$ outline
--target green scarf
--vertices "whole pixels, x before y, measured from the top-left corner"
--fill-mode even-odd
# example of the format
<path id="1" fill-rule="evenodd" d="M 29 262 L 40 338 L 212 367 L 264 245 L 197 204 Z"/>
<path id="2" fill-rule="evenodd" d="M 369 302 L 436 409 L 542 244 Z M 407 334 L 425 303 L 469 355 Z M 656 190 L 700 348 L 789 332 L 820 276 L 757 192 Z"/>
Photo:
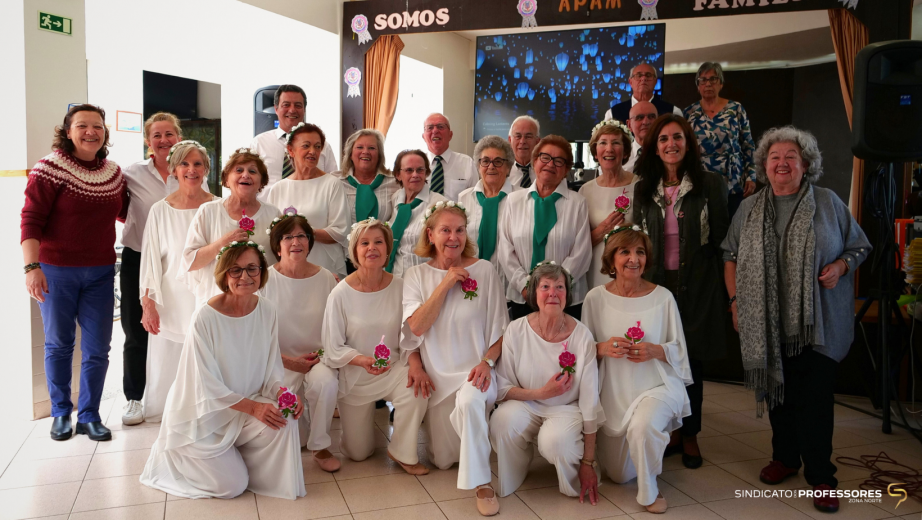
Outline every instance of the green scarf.
<path id="1" fill-rule="evenodd" d="M 393 233 L 393 246 L 386 272 L 392 273 L 399 244 L 404 233 L 410 221 L 412 210 L 424 202 L 416 197 L 411 203 L 402 203 L 398 204 L 396 217 L 391 229 Z"/>
<path id="2" fill-rule="evenodd" d="M 359 183 L 352 175 L 347 175 L 346 179 L 348 183 L 356 189 L 355 211 L 356 215 L 356 223 L 371 217 L 377 218 L 379 209 L 378 200 L 374 192 L 384 181 L 384 175 L 378 173 L 371 183 L 367 185 Z"/>
<path id="3" fill-rule="evenodd" d="M 482 213 L 477 244 L 479 252 L 479 258 L 489 261 L 495 252 L 497 237 L 497 226 L 499 206 L 500 202 L 504 199 L 507 193 L 500 191 L 498 195 L 490 198 L 486 197 L 483 192 L 475 192 L 478 202 L 482 208 Z"/>
<path id="4" fill-rule="evenodd" d="M 536 191 L 529 192 L 534 202 L 534 218 L 533 251 L 530 269 L 533 269 L 539 263 L 545 260 L 546 249 L 548 236 L 550 232 L 557 223 L 556 201 L 563 196 L 559 193 L 555 192 L 545 198 L 541 198 Z"/>

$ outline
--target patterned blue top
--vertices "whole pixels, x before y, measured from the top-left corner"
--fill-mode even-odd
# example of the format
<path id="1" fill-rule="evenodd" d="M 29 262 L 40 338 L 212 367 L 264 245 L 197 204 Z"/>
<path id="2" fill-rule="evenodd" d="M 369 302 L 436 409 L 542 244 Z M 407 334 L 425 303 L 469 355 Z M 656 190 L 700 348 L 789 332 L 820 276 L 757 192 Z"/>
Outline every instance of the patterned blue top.
<path id="1" fill-rule="evenodd" d="M 694 103 L 684 110 L 684 115 L 694 130 L 699 143 L 702 162 L 705 169 L 722 175 L 728 183 L 729 193 L 742 194 L 745 180 L 757 181 L 753 159 L 755 147 L 747 114 L 741 104 L 732 100 L 712 119 L 705 114 L 700 102 Z"/>

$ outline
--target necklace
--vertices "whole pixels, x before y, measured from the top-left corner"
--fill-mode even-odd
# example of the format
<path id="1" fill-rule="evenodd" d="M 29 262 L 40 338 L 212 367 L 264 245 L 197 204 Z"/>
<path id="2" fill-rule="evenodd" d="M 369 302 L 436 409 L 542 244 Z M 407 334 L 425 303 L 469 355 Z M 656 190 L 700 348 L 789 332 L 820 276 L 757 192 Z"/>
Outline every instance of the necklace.
<path id="1" fill-rule="evenodd" d="M 547 330 L 541 335 L 543 339 L 549 342 L 553 342 L 552 340 L 558 336 L 563 329 L 566 323 L 566 314 L 562 318 L 560 326 L 554 335 L 549 337 L 547 335 Z M 540 327 L 540 320 L 539 322 L 539 329 Z"/>
<path id="2" fill-rule="evenodd" d="M 356 277 L 359 283 L 360 287 L 361 287 L 367 290 L 363 292 L 371 293 L 380 291 L 380 287 L 373 288 L 369 285 L 367 285 L 365 281 L 356 271 Z M 382 279 L 382 283 L 378 285 L 383 285 L 383 276 Z"/>
<path id="3" fill-rule="evenodd" d="M 677 185 L 673 188 L 672 197 L 671 199 L 668 188 L 674 186 L 666 186 L 668 187 L 664 187 L 664 196 L 667 206 L 671 206 L 675 199 L 678 189 Z"/>

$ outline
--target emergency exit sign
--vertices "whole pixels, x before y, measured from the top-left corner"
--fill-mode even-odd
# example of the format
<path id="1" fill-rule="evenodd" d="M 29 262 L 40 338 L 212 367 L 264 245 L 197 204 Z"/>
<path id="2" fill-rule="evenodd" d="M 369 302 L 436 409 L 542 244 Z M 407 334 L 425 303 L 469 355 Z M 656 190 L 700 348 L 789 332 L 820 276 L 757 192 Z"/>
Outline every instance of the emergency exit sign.
<path id="1" fill-rule="evenodd" d="M 43 12 L 39 12 L 39 29 L 63 34 L 72 35 L 72 19 L 61 16 Z"/>

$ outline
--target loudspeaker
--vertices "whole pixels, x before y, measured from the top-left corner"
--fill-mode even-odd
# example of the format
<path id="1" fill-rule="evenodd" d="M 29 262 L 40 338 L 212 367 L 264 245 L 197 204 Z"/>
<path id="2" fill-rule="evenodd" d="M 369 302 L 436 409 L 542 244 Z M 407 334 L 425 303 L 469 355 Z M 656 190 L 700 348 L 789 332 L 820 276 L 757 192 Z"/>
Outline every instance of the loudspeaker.
<path id="1" fill-rule="evenodd" d="M 275 85 L 257 89 L 254 95 L 254 137 L 259 134 L 278 127 L 278 119 L 274 109 L 274 96 L 279 86 Z"/>
<path id="2" fill-rule="evenodd" d="M 856 55 L 853 110 L 853 154 L 859 158 L 889 162 L 907 162 L 922 158 L 922 41 L 907 40 L 875 43 L 865 47 Z"/>

